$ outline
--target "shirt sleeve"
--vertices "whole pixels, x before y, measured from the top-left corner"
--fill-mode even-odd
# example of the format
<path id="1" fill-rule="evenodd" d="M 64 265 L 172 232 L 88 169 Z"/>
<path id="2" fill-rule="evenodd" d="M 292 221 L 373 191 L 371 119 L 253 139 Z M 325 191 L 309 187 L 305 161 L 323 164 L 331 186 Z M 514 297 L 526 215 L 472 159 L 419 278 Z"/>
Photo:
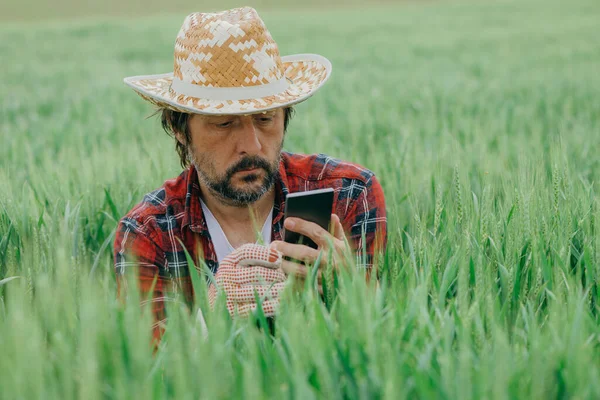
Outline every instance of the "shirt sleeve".
<path id="1" fill-rule="evenodd" d="M 142 305 L 150 302 L 153 315 L 153 338 L 157 344 L 164 331 L 164 324 L 166 317 L 164 302 L 167 282 L 169 281 L 167 265 L 164 253 L 149 237 L 135 219 L 125 217 L 119 222 L 114 243 L 114 263 L 117 281 L 117 293 L 119 298 L 124 300 L 127 292 L 127 282 L 126 275 L 130 274 L 131 270 L 135 269 L 139 286 L 140 301 Z"/>
<path id="2" fill-rule="evenodd" d="M 383 190 L 377 178 L 373 174 L 370 179 L 365 183 L 352 183 L 362 189 L 351 207 L 344 218 L 342 223 L 346 231 L 349 232 L 349 240 L 350 244 L 356 253 L 358 267 L 368 268 L 370 274 L 372 266 L 377 264 L 378 257 L 386 250 L 387 244 L 387 220 L 385 200 Z"/>

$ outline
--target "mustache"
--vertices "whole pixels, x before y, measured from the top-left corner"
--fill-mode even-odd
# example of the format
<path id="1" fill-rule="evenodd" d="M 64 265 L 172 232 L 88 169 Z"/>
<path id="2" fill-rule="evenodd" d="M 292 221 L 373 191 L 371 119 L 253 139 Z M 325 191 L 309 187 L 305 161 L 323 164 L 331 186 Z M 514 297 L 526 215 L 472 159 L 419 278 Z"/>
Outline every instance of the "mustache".
<path id="1" fill-rule="evenodd" d="M 271 172 L 271 165 L 265 160 L 259 157 L 255 156 L 256 157 L 246 157 L 236 164 L 228 169 L 227 176 L 230 177 L 237 172 L 244 170 L 257 168 L 261 168 L 267 171 Z"/>

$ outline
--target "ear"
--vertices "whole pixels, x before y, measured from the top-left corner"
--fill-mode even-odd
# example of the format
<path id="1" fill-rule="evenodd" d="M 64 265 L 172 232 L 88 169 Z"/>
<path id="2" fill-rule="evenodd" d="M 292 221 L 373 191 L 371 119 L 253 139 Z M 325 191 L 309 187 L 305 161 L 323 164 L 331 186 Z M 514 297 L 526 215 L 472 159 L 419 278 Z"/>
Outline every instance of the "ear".
<path id="1" fill-rule="evenodd" d="M 181 132 L 177 131 L 175 133 L 175 137 L 177 141 L 181 144 L 185 146 L 187 145 L 187 143 L 185 139 L 185 137 Z"/>

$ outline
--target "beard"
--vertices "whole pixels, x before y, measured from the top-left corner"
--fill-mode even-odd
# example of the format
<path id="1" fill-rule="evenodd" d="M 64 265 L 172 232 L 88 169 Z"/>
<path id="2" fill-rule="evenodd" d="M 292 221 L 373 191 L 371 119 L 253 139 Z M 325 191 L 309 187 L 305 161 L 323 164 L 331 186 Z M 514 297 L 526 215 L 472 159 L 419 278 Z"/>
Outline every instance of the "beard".
<path id="1" fill-rule="evenodd" d="M 227 169 L 224 174 L 220 176 L 216 173 L 213 160 L 211 156 L 205 154 L 200 160 L 193 155 L 193 149 L 188 148 L 188 158 L 190 162 L 196 169 L 200 181 L 212 192 L 226 204 L 238 207 L 245 207 L 257 201 L 272 188 L 279 174 L 279 165 L 281 157 L 281 148 L 277 159 L 272 163 L 258 156 L 249 156 L 245 157 L 238 162 Z M 258 187 L 254 185 L 244 188 L 237 188 L 232 184 L 232 180 L 235 174 L 239 171 L 256 168 L 260 171 L 245 174 L 240 180 L 244 183 L 251 184 L 261 181 Z M 264 172 L 264 177 L 261 178 L 260 173 L 261 168 Z"/>

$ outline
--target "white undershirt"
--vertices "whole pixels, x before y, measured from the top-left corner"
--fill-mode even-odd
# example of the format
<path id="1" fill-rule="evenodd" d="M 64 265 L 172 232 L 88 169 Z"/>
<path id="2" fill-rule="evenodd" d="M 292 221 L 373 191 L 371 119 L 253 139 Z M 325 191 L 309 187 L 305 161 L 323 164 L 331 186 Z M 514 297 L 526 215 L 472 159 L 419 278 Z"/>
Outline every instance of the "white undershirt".
<path id="1" fill-rule="evenodd" d="M 234 250 L 227 238 L 218 221 L 208 208 L 204 202 L 200 199 L 202 208 L 204 215 L 217 257 L 219 263 Z M 264 244 L 267 245 L 271 243 L 271 231 L 273 208 L 272 208 L 267 217 L 262 228 L 262 236 Z"/>

